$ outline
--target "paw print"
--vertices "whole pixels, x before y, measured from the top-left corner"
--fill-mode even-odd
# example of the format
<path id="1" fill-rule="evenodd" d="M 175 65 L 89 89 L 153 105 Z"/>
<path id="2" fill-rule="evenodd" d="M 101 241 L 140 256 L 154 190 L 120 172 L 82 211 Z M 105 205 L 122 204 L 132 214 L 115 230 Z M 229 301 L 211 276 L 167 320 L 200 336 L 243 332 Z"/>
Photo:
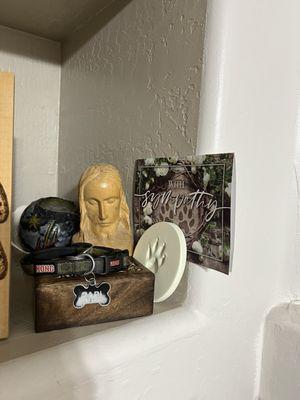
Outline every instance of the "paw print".
<path id="1" fill-rule="evenodd" d="M 165 252 L 166 246 L 165 242 L 160 243 L 158 238 L 157 237 L 155 241 L 153 244 L 149 244 L 148 247 L 146 257 L 146 267 L 152 271 L 152 272 L 157 273 L 159 269 L 164 263 L 166 256 Z"/>

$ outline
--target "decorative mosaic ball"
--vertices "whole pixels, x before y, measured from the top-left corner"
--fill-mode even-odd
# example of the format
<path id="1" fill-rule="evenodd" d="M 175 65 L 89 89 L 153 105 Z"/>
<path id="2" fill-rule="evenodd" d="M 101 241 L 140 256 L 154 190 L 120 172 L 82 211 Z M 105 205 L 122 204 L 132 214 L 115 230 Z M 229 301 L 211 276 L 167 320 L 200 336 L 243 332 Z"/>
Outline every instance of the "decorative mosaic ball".
<path id="1" fill-rule="evenodd" d="M 72 237 L 79 229 L 80 214 L 76 205 L 70 201 L 55 197 L 49 197 L 47 198 L 42 198 L 31 203 L 23 212 L 20 220 L 19 231 L 19 237 L 25 249 L 31 251 L 52 247 L 61 247 L 69 245 L 71 242 Z"/>

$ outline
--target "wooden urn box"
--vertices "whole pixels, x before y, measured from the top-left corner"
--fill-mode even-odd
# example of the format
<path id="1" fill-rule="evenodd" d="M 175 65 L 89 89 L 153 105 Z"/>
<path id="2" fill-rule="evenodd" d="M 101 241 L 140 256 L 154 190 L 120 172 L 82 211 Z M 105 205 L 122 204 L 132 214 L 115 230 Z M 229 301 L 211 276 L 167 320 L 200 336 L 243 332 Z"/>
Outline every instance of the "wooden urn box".
<path id="1" fill-rule="evenodd" d="M 35 294 L 36 298 L 35 307 L 36 311 L 35 316 L 35 327 L 37 332 L 94 324 L 151 315 L 153 311 L 154 279 L 154 274 L 139 263 L 132 258 L 133 263 L 127 271 L 111 273 L 104 276 L 96 276 L 96 285 L 89 285 L 83 277 L 35 277 Z"/>

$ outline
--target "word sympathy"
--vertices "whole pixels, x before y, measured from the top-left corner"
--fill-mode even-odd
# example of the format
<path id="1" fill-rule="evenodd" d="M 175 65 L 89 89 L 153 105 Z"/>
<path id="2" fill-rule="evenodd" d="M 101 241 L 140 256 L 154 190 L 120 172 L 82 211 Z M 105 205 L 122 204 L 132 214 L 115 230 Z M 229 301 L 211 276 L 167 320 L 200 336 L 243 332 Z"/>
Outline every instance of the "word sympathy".
<path id="1" fill-rule="evenodd" d="M 151 202 L 153 210 L 157 208 L 159 204 L 164 205 L 171 203 L 173 207 L 174 214 L 176 214 L 179 208 L 185 205 L 190 206 L 191 210 L 192 209 L 201 207 L 209 211 L 208 212 L 205 217 L 206 222 L 209 222 L 213 217 L 218 209 L 217 199 L 213 199 L 213 195 L 209 193 L 198 189 L 196 192 L 189 193 L 188 195 L 180 194 L 173 196 L 171 189 L 167 191 L 159 193 L 153 193 L 148 190 L 143 194 L 135 196 L 143 198 L 142 204 L 141 204 L 143 208 L 147 206 L 148 202 Z"/>

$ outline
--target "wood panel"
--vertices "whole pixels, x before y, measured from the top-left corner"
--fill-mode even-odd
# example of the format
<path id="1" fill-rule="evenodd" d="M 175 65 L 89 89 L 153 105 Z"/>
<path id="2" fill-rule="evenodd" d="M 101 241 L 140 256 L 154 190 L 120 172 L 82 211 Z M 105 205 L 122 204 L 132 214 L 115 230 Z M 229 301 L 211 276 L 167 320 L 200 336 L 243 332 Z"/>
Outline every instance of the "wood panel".
<path id="1" fill-rule="evenodd" d="M 0 208 L 2 208 L 2 217 L 0 225 L 0 248 L 1 252 L 0 256 L 0 260 L 2 267 L 0 278 L 0 339 L 8 337 L 9 331 L 9 284 L 10 278 L 11 242 L 11 217 L 10 213 L 11 209 L 12 183 L 12 160 L 13 138 L 13 115 L 14 93 L 14 75 L 11 73 L 0 72 L 0 182 L 2 186 L 0 200 Z M 7 198 L 7 204 L 4 203 Z"/>

